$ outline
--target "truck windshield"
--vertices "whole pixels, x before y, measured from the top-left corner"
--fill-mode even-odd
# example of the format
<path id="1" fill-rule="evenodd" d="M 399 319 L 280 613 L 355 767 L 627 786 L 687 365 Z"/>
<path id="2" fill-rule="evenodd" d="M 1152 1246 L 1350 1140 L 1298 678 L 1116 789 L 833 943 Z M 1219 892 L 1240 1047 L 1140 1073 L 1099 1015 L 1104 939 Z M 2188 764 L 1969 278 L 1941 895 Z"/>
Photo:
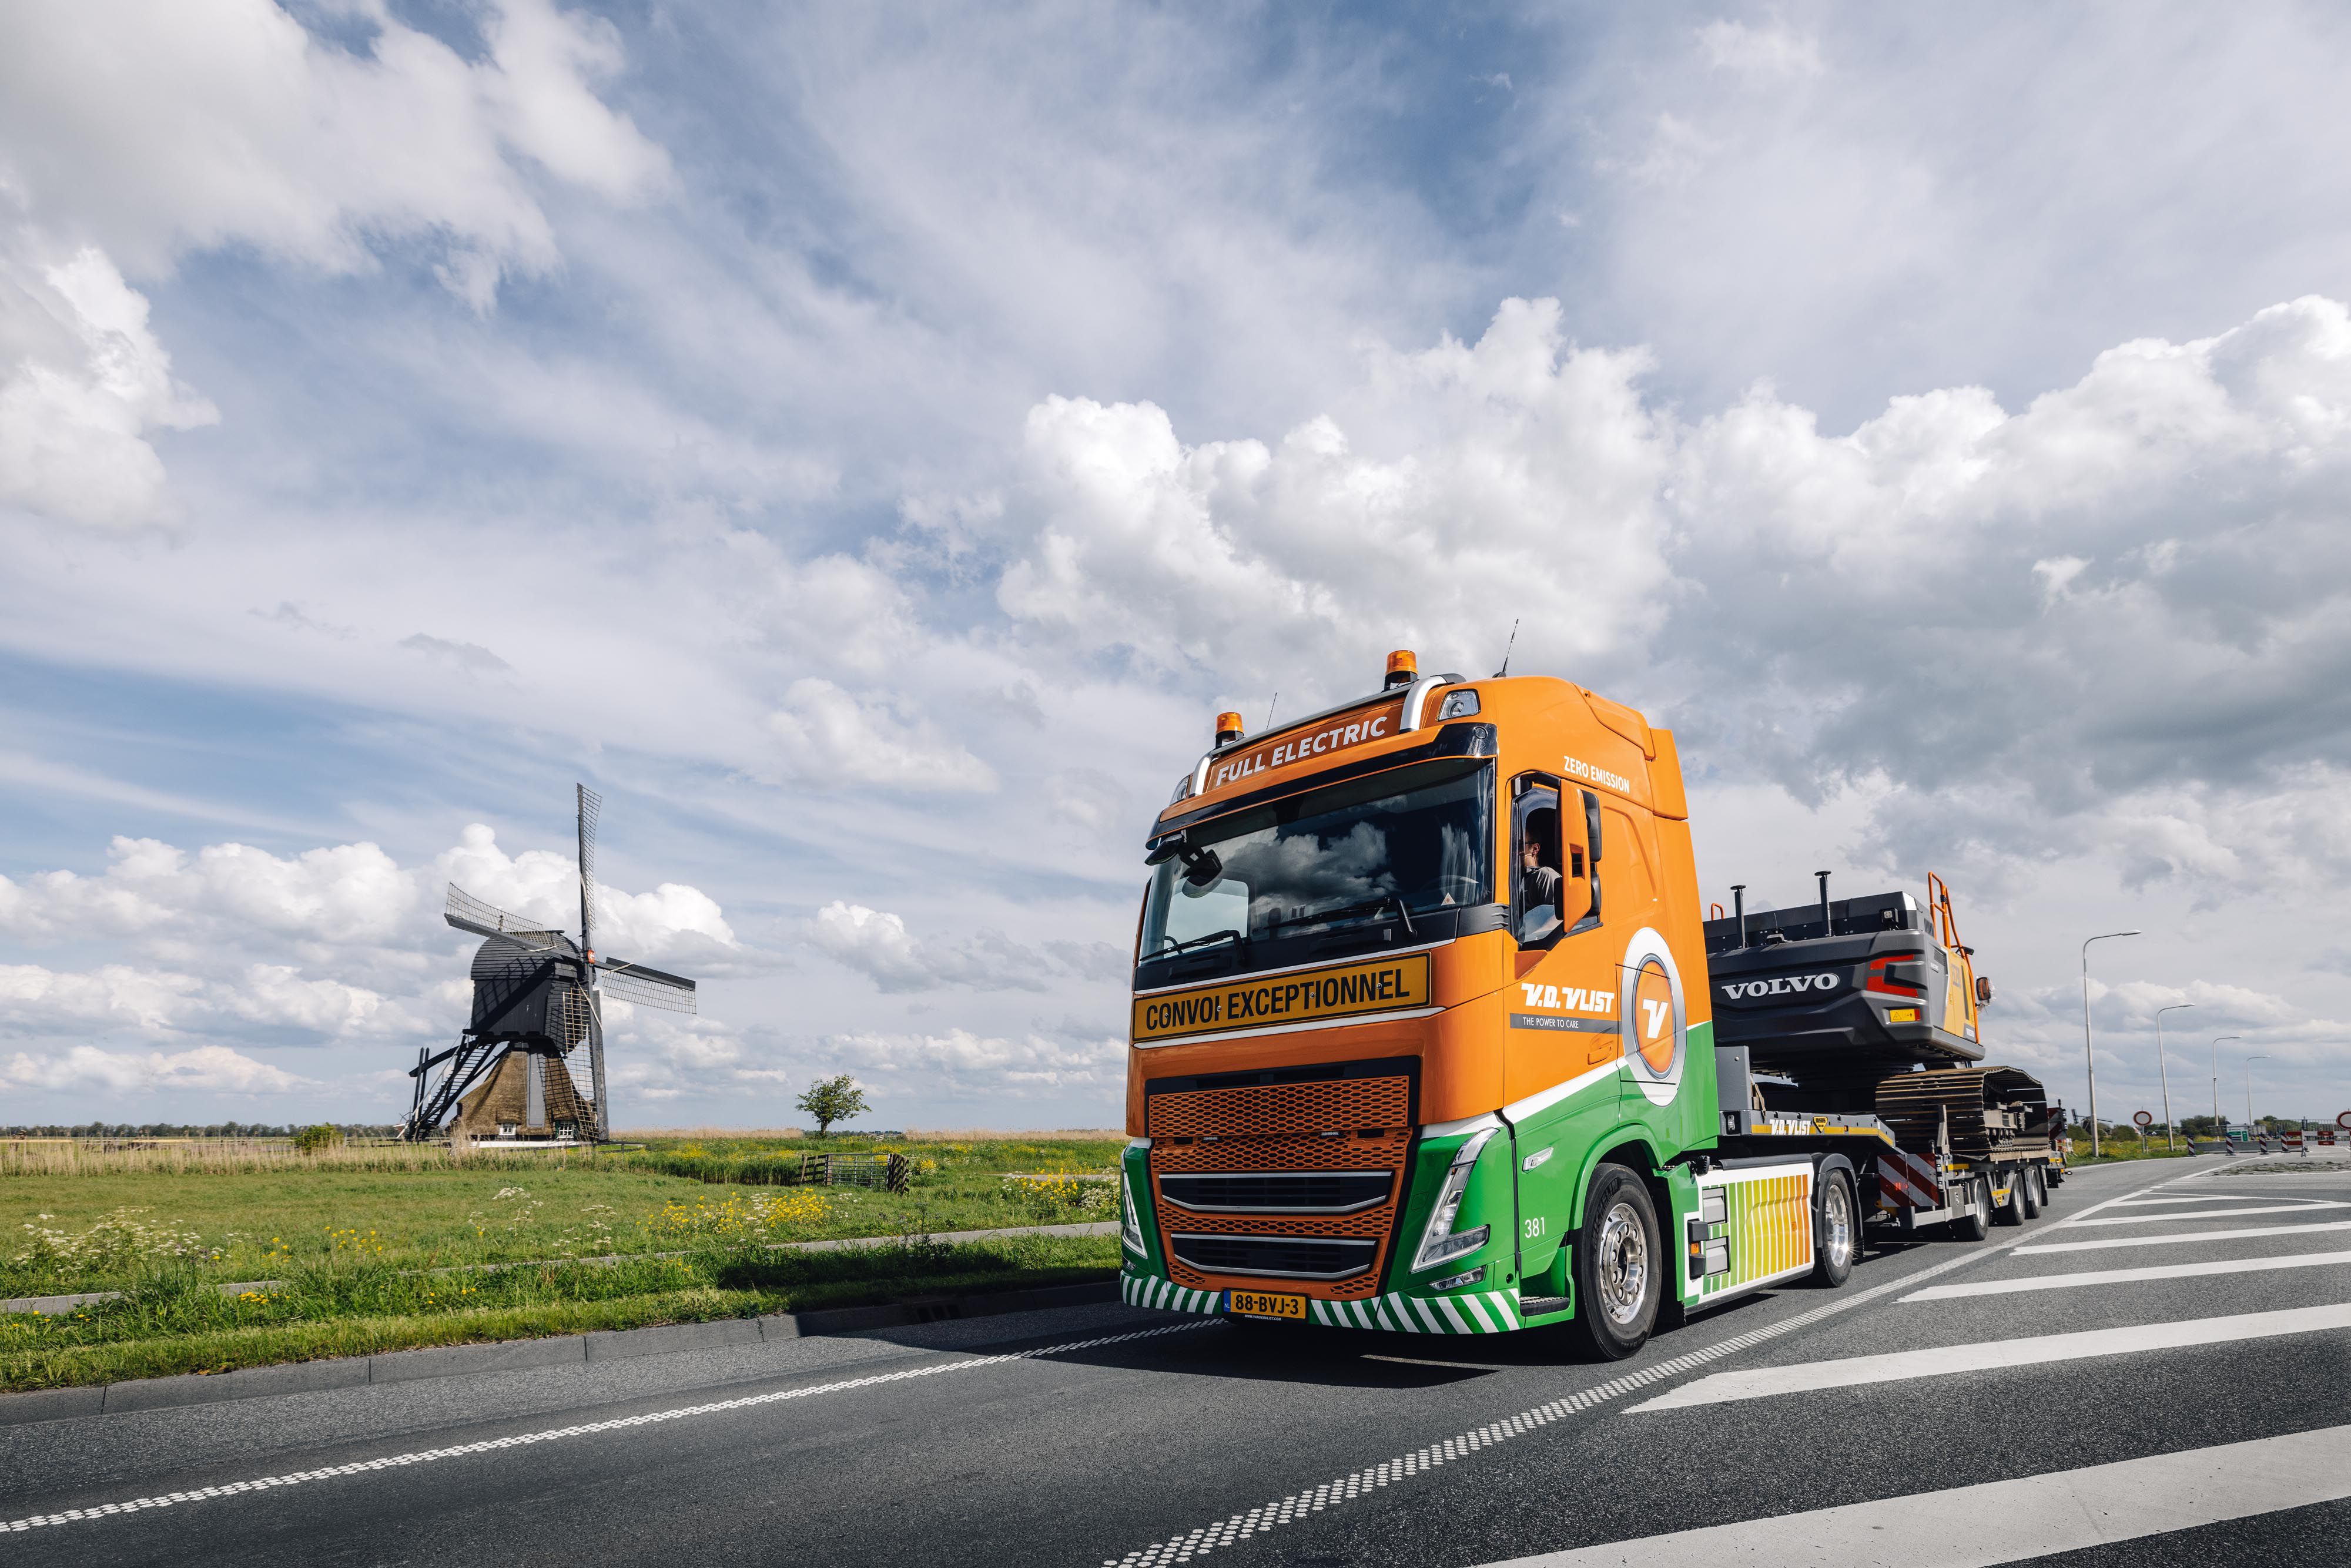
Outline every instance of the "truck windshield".
<path id="1" fill-rule="evenodd" d="M 1157 866 L 1145 909 L 1141 951 L 1143 960 L 1399 922 L 1492 902 L 1492 778 L 1489 765 L 1477 760 L 1448 759 L 1396 769 L 1211 820 L 1191 829 L 1183 855 Z"/>

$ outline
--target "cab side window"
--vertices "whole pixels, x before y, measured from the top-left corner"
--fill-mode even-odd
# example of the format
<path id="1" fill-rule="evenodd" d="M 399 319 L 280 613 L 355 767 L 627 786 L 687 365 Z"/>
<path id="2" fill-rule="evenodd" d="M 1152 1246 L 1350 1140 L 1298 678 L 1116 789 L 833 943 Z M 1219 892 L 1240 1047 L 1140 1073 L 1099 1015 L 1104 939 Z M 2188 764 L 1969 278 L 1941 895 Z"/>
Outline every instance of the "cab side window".
<path id="1" fill-rule="evenodd" d="M 1569 870 L 1571 835 L 1563 831 L 1561 792 L 1557 781 L 1537 774 L 1513 780 L 1510 901 L 1510 915 L 1511 931 L 1522 946 L 1547 946 L 1563 934 L 1571 918 L 1573 877 Z"/>

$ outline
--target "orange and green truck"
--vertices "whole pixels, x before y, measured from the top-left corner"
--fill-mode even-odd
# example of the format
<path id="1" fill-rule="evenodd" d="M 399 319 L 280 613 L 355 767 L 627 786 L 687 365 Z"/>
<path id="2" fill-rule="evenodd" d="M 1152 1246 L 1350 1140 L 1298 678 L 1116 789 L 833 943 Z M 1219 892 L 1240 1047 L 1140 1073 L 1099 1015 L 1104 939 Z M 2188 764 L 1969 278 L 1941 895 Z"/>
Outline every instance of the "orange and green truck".
<path id="1" fill-rule="evenodd" d="M 1432 1333 L 1486 1333 L 1565 1323 L 1603 1357 L 1631 1354 L 1658 1324 L 1713 1301 L 1807 1275 L 1842 1283 L 1873 1226 L 1938 1226 L 1974 1235 L 2034 1209 L 2064 1175 L 2053 1137 L 2063 1119 L 2026 1073 L 1982 1064 L 1979 1009 L 1990 1000 L 1939 890 L 1844 900 L 1751 914 L 1702 910 L 1676 742 L 1635 711 L 1559 678 L 1424 674 L 1400 652 L 1377 692 L 1251 737 L 1229 713 L 1152 827 L 1135 948 L 1123 1193 L 1123 1294 L 1130 1302 L 1250 1321 Z"/>

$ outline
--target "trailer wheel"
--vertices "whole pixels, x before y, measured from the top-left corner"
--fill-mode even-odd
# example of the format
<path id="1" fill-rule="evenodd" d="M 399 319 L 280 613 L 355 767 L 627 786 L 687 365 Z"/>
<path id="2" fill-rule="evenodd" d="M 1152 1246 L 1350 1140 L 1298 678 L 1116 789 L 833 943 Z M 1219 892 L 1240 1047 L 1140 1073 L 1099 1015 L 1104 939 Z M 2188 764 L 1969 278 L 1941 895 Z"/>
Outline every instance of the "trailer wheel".
<path id="1" fill-rule="evenodd" d="M 2008 1176 L 2008 1196 L 2004 1201 L 1996 1201 L 1991 1211 L 1994 1223 L 2005 1227 L 2022 1226 L 2024 1217 L 2022 1172 L 2011 1170 Z M 1996 1181 L 1996 1177 L 1987 1177 L 1988 1183 Z"/>
<path id="2" fill-rule="evenodd" d="M 2033 1194 L 2036 1208 L 2044 1209 L 2051 1204 L 2051 1186 L 2046 1167 L 2037 1165 L 2032 1167 Z"/>
<path id="3" fill-rule="evenodd" d="M 2024 1219 L 2037 1218 L 2041 1213 L 2042 1202 L 2037 1177 L 2037 1168 L 2030 1166 L 2020 1168 L 2016 1177 L 2014 1189 L 2018 1195 L 2021 1212 Z"/>
<path id="4" fill-rule="evenodd" d="M 1990 1235 L 1991 1197 L 1988 1181 L 1981 1175 L 1968 1177 L 1964 1185 L 1967 1193 L 1965 1213 L 1949 1222 L 1949 1232 L 1955 1239 L 1969 1241 L 1981 1241 Z"/>
<path id="5" fill-rule="evenodd" d="M 1573 1254 L 1577 1305 L 1573 1336 L 1601 1360 L 1617 1360 L 1635 1354 L 1646 1343 L 1655 1324 L 1661 1291 L 1661 1270 L 1666 1261 L 1659 1241 L 1654 1206 L 1644 1184 L 1630 1170 L 1611 1163 L 1597 1167 L 1585 1205 L 1585 1218 Z"/>
<path id="6" fill-rule="evenodd" d="M 1850 1279 L 1858 1254 L 1860 1229 L 1852 1174 L 1845 1169 L 1831 1168 L 1824 1170 L 1814 1194 L 1815 1270 L 1813 1278 L 1817 1284 L 1834 1290 Z"/>

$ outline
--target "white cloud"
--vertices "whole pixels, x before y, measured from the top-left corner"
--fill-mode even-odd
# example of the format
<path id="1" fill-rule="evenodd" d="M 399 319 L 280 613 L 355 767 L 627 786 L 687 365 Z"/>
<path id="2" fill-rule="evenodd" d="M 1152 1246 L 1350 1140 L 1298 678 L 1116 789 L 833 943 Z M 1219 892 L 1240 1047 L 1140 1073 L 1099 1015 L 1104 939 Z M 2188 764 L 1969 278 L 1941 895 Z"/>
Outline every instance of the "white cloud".
<path id="1" fill-rule="evenodd" d="M 1657 495 L 1671 458 L 1667 430 L 1636 389 L 1646 356 L 1573 347 L 1564 340 L 1557 302 L 1509 300 L 1474 346 L 1447 339 L 1422 353 L 1371 352 L 1351 429 L 1333 416 L 1307 421 L 1273 445 L 1250 438 L 1186 446 L 1161 408 L 1053 397 L 1031 409 L 1026 432 L 1030 507 L 1008 511 L 1003 526 L 1030 520 L 998 594 L 1005 612 L 1039 634 L 1124 653 L 1158 671 L 1209 670 L 1246 690 L 1309 684 L 1300 655 L 1315 650 L 1313 668 L 1333 668 L 1338 649 L 1355 671 L 1377 673 L 1381 650 L 1415 645 L 1450 659 L 1499 659 L 1510 617 L 1529 618 L 1520 650 L 1564 663 L 1636 640 L 1658 621 L 1672 588 Z M 1331 695 L 1348 695 L 1371 682 L 1359 673 Z"/>
<path id="2" fill-rule="evenodd" d="M 0 1082 L 22 1091 L 102 1090 L 113 1093 L 184 1091 L 256 1094 L 286 1092 L 314 1085 L 312 1082 L 221 1046 L 204 1046 L 170 1053 L 157 1051 L 141 1055 L 106 1051 L 88 1045 L 75 1045 L 42 1057 L 21 1051 L 0 1062 Z"/>
<path id="3" fill-rule="evenodd" d="M 1015 1098 L 1089 1084 L 1106 1085 L 1123 1082 L 1126 1047 L 1123 1037 L 1072 1039 L 1032 1033 L 1019 1037 L 980 1035 L 967 1030 L 953 1029 L 942 1033 L 853 1033 L 827 1037 L 820 1046 L 826 1058 L 864 1073 L 903 1082 L 932 1076 Z"/>
<path id="4" fill-rule="evenodd" d="M 163 514 L 163 464 L 145 436 L 155 428 L 184 430 L 217 422 L 217 410 L 174 380 L 169 357 L 148 327 L 149 301 L 127 285 L 105 254 L 87 246 L 62 261 L 42 266 L 0 234 L 0 506 L 17 506 L 70 521 L 117 528 L 153 522 Z"/>
<path id="5" fill-rule="evenodd" d="M 862 700 L 821 677 L 807 676 L 792 681 L 768 723 L 779 746 L 782 770 L 799 781 L 821 785 L 870 784 L 917 793 L 991 792 L 998 786 L 995 770 L 925 719 L 907 720 L 883 704 Z"/>
<path id="6" fill-rule="evenodd" d="M 328 42 L 270 0 L 93 0 L 93 4 L 35 8 L 15 17 L 0 73 L 0 179 L 21 193 L 34 221 L 93 241 L 140 275 L 163 275 L 183 252 L 241 243 L 329 272 L 368 268 L 381 240 L 437 238 L 452 288 L 485 308 L 506 269 L 545 270 L 559 259 L 551 226 L 514 153 L 611 201 L 640 201 L 668 181 L 667 156 L 595 96 L 592 86 L 621 68 L 621 49 L 610 25 L 540 0 L 493 0 L 479 16 L 486 51 L 474 60 L 398 20 L 377 0 L 338 7 L 356 43 Z"/>
<path id="7" fill-rule="evenodd" d="M 1051 980 L 1075 977 L 1100 982 L 1123 975 L 1125 955 L 1108 943 L 1057 941 L 1032 947 L 996 929 L 983 929 L 957 942 L 923 941 L 912 935 L 900 915 L 836 900 L 819 911 L 810 927 L 810 940 L 830 957 L 868 977 L 884 993 L 914 993 L 953 988 L 984 990 L 1045 990 Z"/>
<path id="8" fill-rule="evenodd" d="M 1718 19 L 1696 30 L 1701 54 L 1711 67 L 1754 78 L 1804 78 L 1820 76 L 1823 68 L 1817 39 L 1777 25 L 1754 26 L 1731 19 Z"/>
<path id="9" fill-rule="evenodd" d="M 632 894 L 599 881 L 596 937 L 599 951 L 658 967 L 683 959 L 716 957 L 740 946 L 720 906 L 696 887 L 664 883 L 649 893 Z M 463 831 L 460 843 L 434 861 L 435 893 L 448 881 L 498 907 L 558 930 L 576 931 L 579 916 L 578 861 L 571 855 L 535 849 L 510 857 L 497 845 L 493 829 L 475 822 Z"/>

